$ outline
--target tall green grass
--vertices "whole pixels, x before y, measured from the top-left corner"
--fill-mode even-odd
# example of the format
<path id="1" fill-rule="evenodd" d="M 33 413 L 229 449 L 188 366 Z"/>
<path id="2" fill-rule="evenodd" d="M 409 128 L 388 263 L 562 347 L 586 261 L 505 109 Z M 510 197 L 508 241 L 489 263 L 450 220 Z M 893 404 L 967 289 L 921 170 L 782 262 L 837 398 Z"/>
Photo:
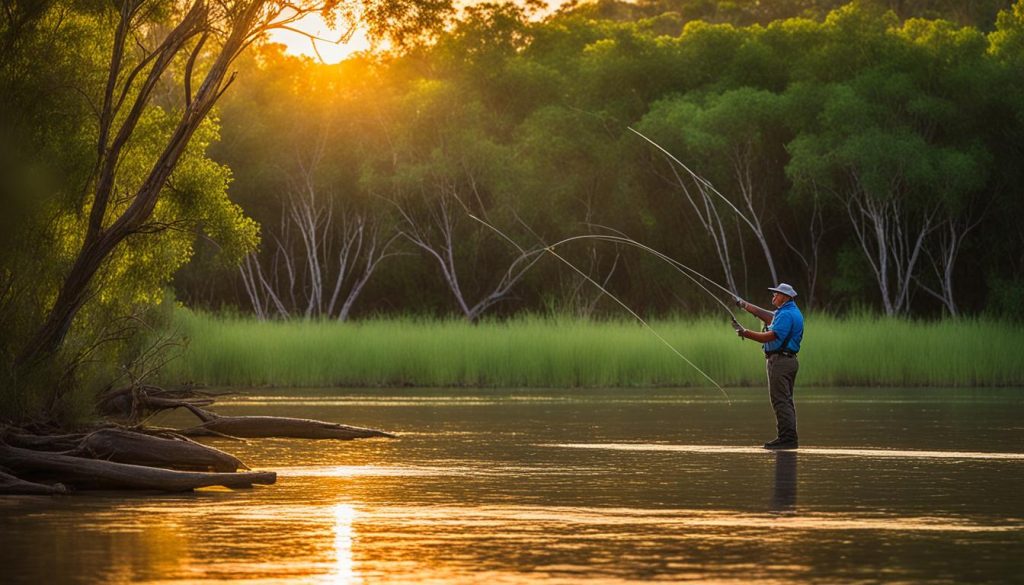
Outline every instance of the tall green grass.
<path id="1" fill-rule="evenodd" d="M 563 318 L 526 317 L 471 325 L 463 321 L 396 318 L 346 323 L 324 322 L 263 322 L 235 317 L 219 317 L 182 311 L 175 318 L 176 327 L 191 340 L 184 355 L 166 366 L 160 377 L 163 383 L 194 382 L 220 386 L 482 386 L 515 387 L 711 386 L 706 379 L 637 323 L 588 321 Z M 821 386 L 1024 386 L 1024 333 L 1011 325 L 983 320 L 920 322 L 864 316 L 844 318 L 809 314 L 800 359 L 799 384 Z M 724 387 L 764 385 L 764 362 L 758 344 L 738 339 L 723 318 L 653 321 L 652 326 L 690 360 Z"/>

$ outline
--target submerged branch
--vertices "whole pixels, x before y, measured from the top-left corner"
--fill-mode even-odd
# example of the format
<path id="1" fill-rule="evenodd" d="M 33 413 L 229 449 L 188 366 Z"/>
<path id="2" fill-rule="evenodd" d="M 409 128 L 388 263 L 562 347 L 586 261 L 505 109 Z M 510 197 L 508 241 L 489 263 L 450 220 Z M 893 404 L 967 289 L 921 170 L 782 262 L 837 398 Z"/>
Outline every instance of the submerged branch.
<path id="1" fill-rule="evenodd" d="M 272 437 L 285 438 L 325 439 L 349 440 L 359 438 L 396 438 L 396 435 L 379 430 L 308 419 L 266 416 L 235 416 L 231 417 L 215 415 L 215 418 L 195 427 L 182 430 L 182 434 L 188 436 L 215 436 L 221 434 L 245 438 L 268 438 Z"/>

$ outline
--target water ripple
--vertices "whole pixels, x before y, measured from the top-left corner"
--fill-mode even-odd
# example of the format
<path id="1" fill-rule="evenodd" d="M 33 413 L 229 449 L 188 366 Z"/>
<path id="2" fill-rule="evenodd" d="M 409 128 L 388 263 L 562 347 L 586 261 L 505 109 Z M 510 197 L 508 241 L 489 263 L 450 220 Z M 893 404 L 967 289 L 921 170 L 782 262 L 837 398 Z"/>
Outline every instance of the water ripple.
<path id="1" fill-rule="evenodd" d="M 804 447 L 798 450 L 787 452 L 803 455 L 821 455 L 851 457 L 933 459 L 1018 460 L 1024 460 L 1024 453 L 998 452 L 975 452 L 883 449 L 849 448 L 826 448 Z M 703 445 L 686 445 L 651 443 L 554 443 L 550 444 L 538 444 L 539 447 L 628 451 L 676 452 L 718 454 L 765 454 L 771 452 L 759 447 Z"/>

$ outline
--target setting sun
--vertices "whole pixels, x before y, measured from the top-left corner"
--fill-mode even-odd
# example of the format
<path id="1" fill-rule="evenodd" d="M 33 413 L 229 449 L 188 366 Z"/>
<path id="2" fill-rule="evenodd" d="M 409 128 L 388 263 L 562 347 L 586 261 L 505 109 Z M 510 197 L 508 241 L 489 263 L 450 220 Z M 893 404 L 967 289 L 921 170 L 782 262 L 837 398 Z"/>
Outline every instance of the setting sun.
<path id="1" fill-rule="evenodd" d="M 329 64 L 334 64 L 344 60 L 356 53 L 369 50 L 373 47 L 364 28 L 357 28 L 347 41 L 339 42 L 342 33 L 326 23 L 318 13 L 310 13 L 289 26 L 293 30 L 283 29 L 276 29 L 268 33 L 268 40 L 287 46 L 286 53 L 293 55 L 304 55 Z M 544 17 L 565 4 L 568 0 L 551 0 L 543 4 L 547 7 L 533 13 L 533 18 Z M 484 0 L 456 0 L 456 6 L 465 7 L 480 3 Z M 387 41 L 378 44 L 378 48 L 387 46 Z M 315 40 L 309 36 L 316 37 L 324 40 Z"/>
<path id="2" fill-rule="evenodd" d="M 297 30 L 277 29 L 267 34 L 270 41 L 285 45 L 287 54 L 308 56 L 329 64 L 337 63 L 358 52 L 369 50 L 372 46 L 363 28 L 356 29 L 348 40 L 339 42 L 342 34 L 328 25 L 319 14 L 311 13 L 294 23 L 291 27 Z M 297 31 L 302 31 L 323 40 L 316 40 Z"/>

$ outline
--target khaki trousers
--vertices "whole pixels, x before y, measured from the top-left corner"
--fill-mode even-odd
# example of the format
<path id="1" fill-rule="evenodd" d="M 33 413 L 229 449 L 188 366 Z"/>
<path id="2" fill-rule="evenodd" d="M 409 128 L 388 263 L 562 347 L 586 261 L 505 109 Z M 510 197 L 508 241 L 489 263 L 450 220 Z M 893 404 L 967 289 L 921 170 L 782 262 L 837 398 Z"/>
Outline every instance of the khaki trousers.
<path id="1" fill-rule="evenodd" d="M 795 406 L 793 398 L 795 381 L 799 367 L 798 358 L 774 354 L 767 357 L 766 364 L 770 399 L 777 423 L 777 437 L 786 440 L 797 441 L 797 419 Z"/>

